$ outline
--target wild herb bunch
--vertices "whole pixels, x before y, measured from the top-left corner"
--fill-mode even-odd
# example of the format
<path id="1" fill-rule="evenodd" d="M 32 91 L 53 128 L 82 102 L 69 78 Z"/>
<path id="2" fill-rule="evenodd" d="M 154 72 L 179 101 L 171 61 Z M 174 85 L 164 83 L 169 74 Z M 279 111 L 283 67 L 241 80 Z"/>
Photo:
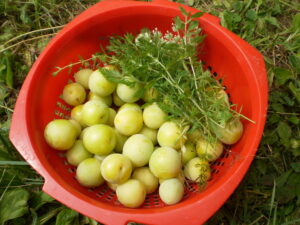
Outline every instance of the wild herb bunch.
<path id="1" fill-rule="evenodd" d="M 101 69 L 101 71 L 108 80 L 129 85 L 134 85 L 134 81 L 140 83 L 146 87 L 136 95 L 142 96 L 147 89 L 152 88 L 156 90 L 159 94 L 155 100 L 163 110 L 169 114 L 171 118 L 177 119 L 183 126 L 187 125 L 191 127 L 191 131 L 199 129 L 203 135 L 209 138 L 215 138 L 214 130 L 219 126 L 222 127 L 234 116 L 234 111 L 231 110 L 228 100 L 224 94 L 222 85 L 212 77 L 209 71 L 204 71 L 202 63 L 198 59 L 198 52 L 205 37 L 201 32 L 197 18 L 203 14 L 199 13 L 191 15 L 181 9 L 184 18 L 175 17 L 172 26 L 172 32 L 163 33 L 156 29 L 152 30 L 144 29 L 136 36 L 130 33 L 128 33 L 123 36 L 116 36 L 111 38 L 109 46 L 106 47 L 107 51 L 101 58 L 105 63 L 117 66 L 121 72 L 116 71 Z"/>

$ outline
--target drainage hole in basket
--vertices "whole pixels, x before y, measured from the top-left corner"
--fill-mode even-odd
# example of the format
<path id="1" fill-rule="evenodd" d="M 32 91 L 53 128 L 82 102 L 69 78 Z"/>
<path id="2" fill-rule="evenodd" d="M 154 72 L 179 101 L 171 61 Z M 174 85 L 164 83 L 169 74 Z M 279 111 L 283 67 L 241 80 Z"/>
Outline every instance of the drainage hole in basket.
<path id="1" fill-rule="evenodd" d="M 91 188 L 86 189 L 89 191 L 87 192 L 93 192 L 95 191 Z"/>
<path id="2" fill-rule="evenodd" d="M 212 71 L 212 67 L 210 66 L 208 66 L 208 70 L 211 71 Z"/>
<path id="3" fill-rule="evenodd" d="M 229 151 L 226 151 L 223 157 L 224 158 L 228 158 L 230 154 L 229 155 Z"/>
<path id="4" fill-rule="evenodd" d="M 213 76 L 216 77 L 219 75 L 215 72 L 213 72 Z"/>
<path id="5" fill-rule="evenodd" d="M 150 198 L 147 194 L 145 201 L 146 204 L 147 202 L 147 205 L 150 201 Z"/>
<path id="6" fill-rule="evenodd" d="M 212 165 L 216 165 L 218 163 L 215 161 L 210 164 Z"/>
<path id="7" fill-rule="evenodd" d="M 102 194 L 98 193 L 97 192 L 96 197 L 101 198 L 103 194 L 101 193 Z"/>

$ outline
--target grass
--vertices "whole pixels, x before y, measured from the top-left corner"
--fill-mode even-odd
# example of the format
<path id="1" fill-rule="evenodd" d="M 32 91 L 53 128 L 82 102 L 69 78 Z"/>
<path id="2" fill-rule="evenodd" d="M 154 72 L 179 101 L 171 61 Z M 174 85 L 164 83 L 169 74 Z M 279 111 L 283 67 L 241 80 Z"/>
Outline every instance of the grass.
<path id="1" fill-rule="evenodd" d="M 226 203 L 206 224 L 213 224 L 247 225 L 262 224 L 270 225 L 281 224 L 288 225 L 300 224 L 300 106 L 300 13 L 300 4 L 293 0 L 247 0 L 242 1 L 224 0 L 205 1 L 201 0 L 180 0 L 180 2 L 211 13 L 221 18 L 222 25 L 236 33 L 262 52 L 267 66 L 269 86 L 269 105 L 267 122 L 258 152 L 252 165 L 242 182 Z M 41 192 L 42 178 L 33 171 L 20 157 L 8 140 L 8 133 L 11 117 L 18 92 L 27 73 L 35 60 L 49 40 L 68 22 L 81 12 L 98 1 L 94 0 L 79 1 L 55 0 L 42 1 L 38 0 L 26 0 L 22 1 L 2 0 L 0 4 L 0 66 L 0 225 L 45 224 L 97 224 L 97 223 L 63 206 L 48 196 Z"/>

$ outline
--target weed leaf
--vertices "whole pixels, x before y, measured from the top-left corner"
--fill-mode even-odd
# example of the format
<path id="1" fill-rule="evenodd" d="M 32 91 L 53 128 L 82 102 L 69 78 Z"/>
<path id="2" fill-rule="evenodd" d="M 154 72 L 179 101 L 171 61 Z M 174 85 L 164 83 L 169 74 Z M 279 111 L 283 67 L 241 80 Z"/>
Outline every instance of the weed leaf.
<path id="1" fill-rule="evenodd" d="M 28 210 L 27 202 L 29 198 L 29 194 L 27 190 L 20 188 L 16 189 L 14 189 L 6 192 L 2 197 L 0 201 L 0 224 L 4 224 L 6 221 L 17 218 L 22 216 L 29 211 Z"/>
<path id="2" fill-rule="evenodd" d="M 54 224 L 59 225 L 72 225 L 74 220 L 78 215 L 79 214 L 75 211 L 71 209 L 66 208 L 59 212 L 59 213 L 56 218 L 56 223 Z"/>

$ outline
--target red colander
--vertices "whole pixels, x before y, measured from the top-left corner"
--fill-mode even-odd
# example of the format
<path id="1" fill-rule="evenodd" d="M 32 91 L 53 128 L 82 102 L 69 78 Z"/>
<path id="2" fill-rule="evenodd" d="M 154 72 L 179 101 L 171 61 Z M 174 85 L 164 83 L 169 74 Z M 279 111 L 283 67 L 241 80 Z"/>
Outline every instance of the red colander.
<path id="1" fill-rule="evenodd" d="M 259 145 L 265 122 L 267 107 L 267 79 L 263 57 L 258 51 L 236 35 L 221 26 L 218 18 L 205 13 L 199 20 L 200 25 L 207 36 L 205 40 L 205 46 L 200 55 L 206 66 L 217 79 L 222 79 L 231 101 L 242 108 L 242 113 L 256 123 L 244 121 L 244 132 L 240 141 L 225 152 L 221 158 L 212 164 L 212 177 L 204 191 L 198 192 L 196 186 L 190 185 L 186 188 L 183 200 L 176 205 L 168 206 L 162 203 L 157 193 L 148 195 L 143 205 L 137 209 L 125 208 L 118 202 L 114 193 L 105 184 L 98 188 L 90 189 L 80 186 L 75 177 L 75 168 L 68 164 L 63 153 L 52 149 L 45 142 L 43 132 L 46 124 L 55 118 L 67 118 L 70 113 L 70 107 L 60 98 L 63 88 L 72 77 L 72 73 L 68 73 L 68 69 L 61 72 L 56 77 L 52 76 L 56 66 L 62 67 L 78 60 L 78 56 L 89 59 L 93 53 L 100 51 L 100 44 L 106 45 L 111 35 L 121 35 L 127 32 L 139 32 L 141 28 L 147 27 L 151 29 L 157 28 L 162 31 L 170 30 L 173 17 L 180 14 L 179 5 L 193 14 L 198 10 L 177 3 L 161 0 L 151 2 L 108 0 L 99 3 L 86 10 L 67 25 L 53 39 L 41 54 L 31 69 L 25 81 L 18 97 L 13 116 L 10 133 L 10 139 L 22 156 L 45 180 L 43 190 L 51 196 L 71 208 L 104 224 L 125 224 L 129 222 L 136 222 L 148 224 L 202 224 L 219 209 L 232 193 L 246 173 Z M 79 67 L 75 66 L 73 72 L 77 71 Z"/>

